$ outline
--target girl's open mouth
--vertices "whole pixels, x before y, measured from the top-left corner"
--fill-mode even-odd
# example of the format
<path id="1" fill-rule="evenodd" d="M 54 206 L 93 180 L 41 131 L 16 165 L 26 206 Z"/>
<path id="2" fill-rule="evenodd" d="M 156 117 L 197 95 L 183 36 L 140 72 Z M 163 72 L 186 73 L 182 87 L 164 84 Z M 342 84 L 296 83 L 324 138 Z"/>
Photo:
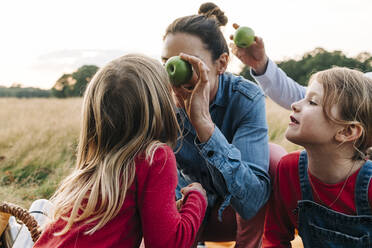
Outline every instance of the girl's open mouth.
<path id="1" fill-rule="evenodd" d="M 299 122 L 292 116 L 290 116 L 290 119 L 292 123 L 299 124 Z"/>

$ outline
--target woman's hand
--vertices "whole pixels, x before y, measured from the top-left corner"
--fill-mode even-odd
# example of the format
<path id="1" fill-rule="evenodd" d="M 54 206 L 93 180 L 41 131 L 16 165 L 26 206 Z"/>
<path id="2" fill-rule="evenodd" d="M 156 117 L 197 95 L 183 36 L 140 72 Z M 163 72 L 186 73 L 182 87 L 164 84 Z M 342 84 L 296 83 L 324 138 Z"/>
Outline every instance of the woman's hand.
<path id="1" fill-rule="evenodd" d="M 265 51 L 264 44 L 262 38 L 255 36 L 255 41 L 248 47 L 247 48 L 243 48 L 237 47 L 234 43 L 230 43 L 230 47 L 232 51 L 232 53 L 236 56 L 246 65 L 251 67 L 255 72 L 255 73 L 259 75 L 265 73 L 268 59 Z M 236 29 L 240 28 L 238 24 L 234 23 L 233 26 Z M 233 35 L 231 35 L 229 39 L 233 40 Z"/>
<path id="2" fill-rule="evenodd" d="M 204 62 L 197 57 L 181 53 L 180 56 L 183 59 L 187 61 L 192 65 L 194 72 L 197 76 L 194 75 L 190 83 L 184 86 L 174 87 L 173 86 L 173 90 L 177 99 L 177 105 L 184 108 L 189 118 L 191 123 L 195 129 L 199 140 L 201 143 L 208 141 L 212 135 L 214 130 L 214 124 L 211 118 L 209 110 L 211 86 L 208 77 L 208 73 L 209 69 Z"/>

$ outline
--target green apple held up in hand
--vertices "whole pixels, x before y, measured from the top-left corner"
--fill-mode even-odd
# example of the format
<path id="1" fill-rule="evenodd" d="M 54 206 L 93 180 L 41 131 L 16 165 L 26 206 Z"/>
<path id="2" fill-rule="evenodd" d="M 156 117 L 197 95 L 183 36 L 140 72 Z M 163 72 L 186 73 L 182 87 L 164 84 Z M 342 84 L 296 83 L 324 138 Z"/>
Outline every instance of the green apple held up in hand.
<path id="1" fill-rule="evenodd" d="M 255 37 L 254 31 L 250 28 L 245 26 L 241 26 L 235 31 L 234 38 L 234 42 L 238 47 L 245 48 L 249 47 L 254 41 L 254 37 Z"/>
<path id="2" fill-rule="evenodd" d="M 171 83 L 176 86 L 180 86 L 180 85 L 189 83 L 191 79 L 193 73 L 192 72 L 192 67 L 190 63 L 180 58 L 180 56 L 174 56 L 170 58 L 169 58 L 165 65 L 165 68 L 169 76 Z"/>

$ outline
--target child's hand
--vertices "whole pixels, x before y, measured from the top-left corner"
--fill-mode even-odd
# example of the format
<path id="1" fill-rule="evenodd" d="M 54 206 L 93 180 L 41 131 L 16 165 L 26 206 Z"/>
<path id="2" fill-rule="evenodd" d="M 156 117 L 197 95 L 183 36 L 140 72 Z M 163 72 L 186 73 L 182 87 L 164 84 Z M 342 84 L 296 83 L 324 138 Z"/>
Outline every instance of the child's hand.
<path id="1" fill-rule="evenodd" d="M 236 56 L 246 65 L 251 67 L 255 72 L 255 73 L 259 75 L 265 73 L 268 59 L 265 51 L 264 44 L 262 38 L 255 36 L 255 41 L 248 47 L 247 48 L 243 48 L 237 47 L 234 43 L 230 43 L 230 47 L 232 51 L 232 53 Z M 238 24 L 234 23 L 233 26 L 236 29 L 240 28 Z M 233 40 L 233 35 L 231 35 L 229 39 Z"/>
<path id="2" fill-rule="evenodd" d="M 183 203 L 183 198 L 178 200 L 177 199 L 176 204 L 177 210 L 180 211 L 182 207 Z"/>
<path id="3" fill-rule="evenodd" d="M 207 197 L 206 192 L 200 183 L 193 182 L 195 183 L 192 183 L 185 187 L 181 189 L 181 194 L 184 196 L 188 194 L 188 192 L 192 191 L 196 191 L 195 190 L 199 192 L 204 196 L 205 200 L 207 200 Z"/>

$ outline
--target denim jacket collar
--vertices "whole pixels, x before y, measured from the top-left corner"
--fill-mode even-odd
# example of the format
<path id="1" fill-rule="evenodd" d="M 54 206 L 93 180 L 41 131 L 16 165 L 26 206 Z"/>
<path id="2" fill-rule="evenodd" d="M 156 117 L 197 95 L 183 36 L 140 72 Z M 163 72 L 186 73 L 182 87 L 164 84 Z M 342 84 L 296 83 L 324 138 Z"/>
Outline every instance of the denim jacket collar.
<path id="1" fill-rule="evenodd" d="M 226 83 L 224 83 L 224 80 L 225 74 L 222 74 L 218 76 L 218 89 L 215 98 L 212 103 L 211 106 L 215 105 L 223 107 L 227 105 L 227 95 L 225 94 L 224 93 L 226 87 Z"/>

